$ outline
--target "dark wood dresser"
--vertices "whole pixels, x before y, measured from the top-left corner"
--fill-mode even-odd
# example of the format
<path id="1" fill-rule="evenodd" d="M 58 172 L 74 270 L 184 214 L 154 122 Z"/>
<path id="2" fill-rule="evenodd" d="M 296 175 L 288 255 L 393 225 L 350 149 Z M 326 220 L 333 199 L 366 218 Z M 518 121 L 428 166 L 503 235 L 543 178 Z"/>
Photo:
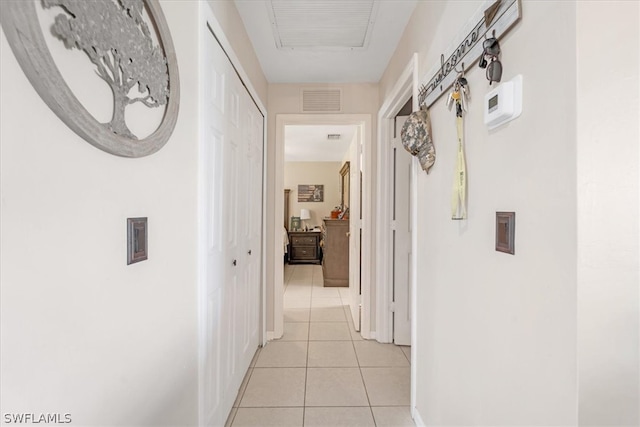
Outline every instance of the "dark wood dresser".
<path id="1" fill-rule="evenodd" d="M 342 220 L 325 218 L 323 221 L 323 275 L 325 287 L 349 287 L 349 220 Z"/>
<path id="2" fill-rule="evenodd" d="M 320 264 L 321 260 L 320 241 L 321 232 L 317 231 L 302 232 L 292 231 L 289 234 L 290 249 L 289 252 L 289 264 L 304 263 L 309 263 Z"/>

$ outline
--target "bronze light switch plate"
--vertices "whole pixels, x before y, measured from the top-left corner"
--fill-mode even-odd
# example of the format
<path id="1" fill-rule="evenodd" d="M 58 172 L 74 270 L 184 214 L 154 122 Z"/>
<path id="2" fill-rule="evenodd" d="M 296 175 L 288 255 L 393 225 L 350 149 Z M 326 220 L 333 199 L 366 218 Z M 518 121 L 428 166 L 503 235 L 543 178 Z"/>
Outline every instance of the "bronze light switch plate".
<path id="1" fill-rule="evenodd" d="M 495 250 L 511 254 L 515 254 L 515 212 L 496 212 L 496 227 Z"/>
<path id="2" fill-rule="evenodd" d="M 147 217 L 141 217 L 139 218 L 127 218 L 127 265 L 132 264 L 148 259 L 148 238 Z"/>

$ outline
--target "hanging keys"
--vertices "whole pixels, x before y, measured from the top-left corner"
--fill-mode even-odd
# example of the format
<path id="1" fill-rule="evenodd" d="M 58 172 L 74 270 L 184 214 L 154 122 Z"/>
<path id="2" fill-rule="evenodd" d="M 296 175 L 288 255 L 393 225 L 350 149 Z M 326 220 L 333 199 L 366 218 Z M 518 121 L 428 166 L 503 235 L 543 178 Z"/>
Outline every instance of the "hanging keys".
<path id="1" fill-rule="evenodd" d="M 448 93 L 450 94 L 447 96 L 446 106 L 450 111 L 453 104 L 454 99 L 453 101 L 452 93 Z"/>
<path id="2" fill-rule="evenodd" d="M 461 95 L 460 100 L 460 101 L 462 105 L 462 108 L 466 113 L 467 109 L 467 105 L 469 100 L 469 96 L 468 83 L 466 78 L 463 75 L 457 79 L 457 84 L 460 88 Z"/>
<path id="3" fill-rule="evenodd" d="M 456 81 L 453 86 L 453 88 L 448 97 L 447 102 L 447 106 L 450 111 L 451 109 L 454 104 L 458 104 L 460 101 L 460 92 L 461 88 L 459 83 L 456 79 Z"/>
<path id="4" fill-rule="evenodd" d="M 459 118 L 463 111 L 467 112 L 467 105 L 470 99 L 470 94 L 468 86 L 468 80 L 464 77 L 464 73 L 460 73 L 453 85 L 452 90 L 449 94 L 447 98 L 446 104 L 448 109 L 451 110 L 454 104 L 456 107 L 456 114 Z"/>

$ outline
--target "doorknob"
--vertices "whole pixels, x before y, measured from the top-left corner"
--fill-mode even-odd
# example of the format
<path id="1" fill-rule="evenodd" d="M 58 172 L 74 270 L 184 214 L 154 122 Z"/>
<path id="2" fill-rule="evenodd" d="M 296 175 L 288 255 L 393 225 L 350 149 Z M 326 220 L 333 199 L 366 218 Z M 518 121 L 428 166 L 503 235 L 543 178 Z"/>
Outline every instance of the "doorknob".
<path id="1" fill-rule="evenodd" d="M 232 263 L 234 265 L 232 266 L 237 266 L 237 260 L 234 259 Z"/>
<path id="2" fill-rule="evenodd" d="M 346 232 L 345 235 L 348 237 L 350 237 L 351 232 L 350 234 L 350 232 Z"/>

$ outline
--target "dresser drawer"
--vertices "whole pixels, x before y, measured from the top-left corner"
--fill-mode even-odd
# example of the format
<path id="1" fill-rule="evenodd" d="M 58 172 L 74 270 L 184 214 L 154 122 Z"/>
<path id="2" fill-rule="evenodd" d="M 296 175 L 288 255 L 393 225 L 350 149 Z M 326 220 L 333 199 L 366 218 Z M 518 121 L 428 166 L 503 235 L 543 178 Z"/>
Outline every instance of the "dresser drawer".
<path id="1" fill-rule="evenodd" d="M 292 245 L 297 246 L 313 246 L 317 245 L 317 237 L 315 236 L 293 236 L 291 241 Z"/>
<path id="2" fill-rule="evenodd" d="M 292 246 L 291 251 L 291 255 L 292 259 L 299 260 L 313 260 L 317 259 L 318 255 L 317 248 L 316 246 Z"/>

